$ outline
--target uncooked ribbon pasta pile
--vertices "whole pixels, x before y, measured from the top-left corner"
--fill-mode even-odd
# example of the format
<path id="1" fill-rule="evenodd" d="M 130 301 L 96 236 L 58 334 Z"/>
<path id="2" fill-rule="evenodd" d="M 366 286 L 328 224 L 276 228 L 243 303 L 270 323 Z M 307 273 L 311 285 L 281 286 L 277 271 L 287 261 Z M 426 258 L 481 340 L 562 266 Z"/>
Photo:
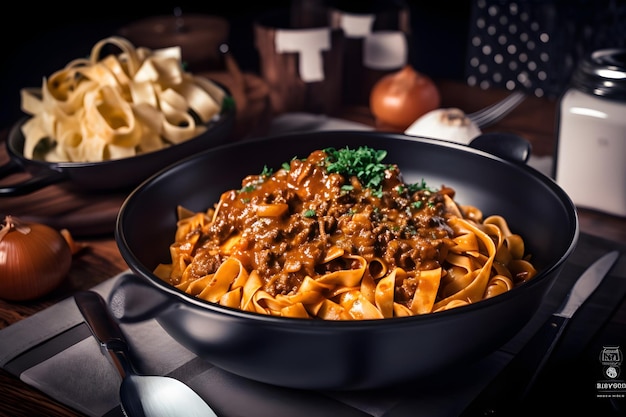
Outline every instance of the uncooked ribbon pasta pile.
<path id="1" fill-rule="evenodd" d="M 180 47 L 174 47 L 155 50 L 136 48 L 127 40 L 121 37 L 113 36 L 102 40 L 95 44 L 89 57 L 73 60 L 62 69 L 43 79 L 41 88 L 24 88 L 21 92 L 22 111 L 32 116 L 21 127 L 25 138 L 24 157 L 31 159 L 39 159 L 51 162 L 94 162 L 124 158 L 162 149 L 195 137 L 206 130 L 209 122 L 220 116 L 226 92 L 212 81 L 186 72 L 182 64 Z M 105 48 L 112 46 L 120 50 L 119 54 L 104 54 Z"/>

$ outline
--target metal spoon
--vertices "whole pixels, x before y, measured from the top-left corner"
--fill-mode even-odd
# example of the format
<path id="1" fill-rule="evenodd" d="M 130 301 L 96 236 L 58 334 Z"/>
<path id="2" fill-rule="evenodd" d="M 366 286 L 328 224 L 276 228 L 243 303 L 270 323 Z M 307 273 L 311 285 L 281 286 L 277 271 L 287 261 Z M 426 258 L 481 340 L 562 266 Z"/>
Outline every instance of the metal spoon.
<path id="1" fill-rule="evenodd" d="M 205 417 L 218 417 L 215 413 L 196 392 L 180 381 L 170 377 L 162 376 L 149 376 L 139 375 L 133 367 L 128 354 L 129 346 L 121 329 L 111 315 L 103 298 L 97 293 L 93 291 L 81 291 L 74 295 L 75 301 L 93 335 L 107 352 L 113 364 L 121 375 L 120 398 L 123 412 L 128 417 L 200 416 Z"/>

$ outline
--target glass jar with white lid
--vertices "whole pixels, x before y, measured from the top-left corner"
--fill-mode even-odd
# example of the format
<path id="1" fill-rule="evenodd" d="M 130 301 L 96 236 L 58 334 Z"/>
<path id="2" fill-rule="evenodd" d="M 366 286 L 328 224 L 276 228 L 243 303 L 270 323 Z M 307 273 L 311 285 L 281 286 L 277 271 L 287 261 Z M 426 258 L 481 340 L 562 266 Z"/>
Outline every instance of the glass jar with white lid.
<path id="1" fill-rule="evenodd" d="M 561 97 L 557 114 L 557 141 L 555 154 L 554 175 L 555 180 L 567 193 L 577 206 L 601 211 L 619 216 L 626 216 L 626 49 L 602 49 L 592 53 L 579 63 L 573 74 L 569 87 Z"/>

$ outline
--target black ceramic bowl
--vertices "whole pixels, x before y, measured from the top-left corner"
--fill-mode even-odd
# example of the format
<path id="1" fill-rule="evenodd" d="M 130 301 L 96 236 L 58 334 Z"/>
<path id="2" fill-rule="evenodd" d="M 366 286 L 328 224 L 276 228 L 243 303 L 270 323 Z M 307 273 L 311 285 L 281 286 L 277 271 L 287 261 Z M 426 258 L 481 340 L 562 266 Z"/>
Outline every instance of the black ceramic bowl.
<path id="1" fill-rule="evenodd" d="M 235 118 L 235 108 L 231 105 L 226 105 L 218 118 L 209 122 L 205 131 L 196 137 L 164 149 L 127 158 L 97 162 L 50 162 L 26 158 L 23 152 L 25 139 L 20 127 L 29 119 L 25 118 L 15 124 L 10 131 L 7 139 L 6 146 L 10 159 L 6 164 L 0 166 L 0 178 L 14 172 L 22 170 L 31 174 L 31 178 L 14 184 L 0 186 L 0 196 L 14 196 L 27 194 L 52 184 L 67 183 L 71 188 L 83 191 L 117 191 L 126 189 L 130 190 L 161 169 L 175 162 L 213 147 L 225 144 L 232 131 Z"/>
<path id="2" fill-rule="evenodd" d="M 534 314 L 572 251 L 578 238 L 579 228 L 575 207 L 565 193 L 550 179 L 522 163 L 512 162 L 469 147 L 436 140 L 409 137 L 399 134 L 342 131 L 289 135 L 238 143 L 211 150 L 183 161 L 154 176 L 131 193 L 120 210 L 116 227 L 116 238 L 120 251 L 136 277 L 122 282 L 113 291 L 109 301 L 117 317 L 126 322 L 155 318 L 171 336 L 199 356 L 232 373 L 258 381 L 294 388 L 351 390 L 380 387 L 430 376 L 456 365 L 476 360 L 500 347 L 520 330 Z M 500 214 L 506 217 L 512 229 L 522 235 L 540 272 L 534 279 L 502 295 L 460 308 L 419 316 L 378 320 L 337 322 L 270 317 L 222 307 L 187 295 L 156 277 L 152 272 L 157 264 L 170 262 L 169 251 L 176 225 L 176 207 L 180 204 L 189 209 L 201 211 L 212 205 L 226 189 L 239 188 L 245 175 L 261 172 L 264 166 L 277 167 L 295 156 L 306 157 L 311 151 L 331 146 L 355 148 L 362 145 L 389 151 L 386 161 L 398 164 L 407 182 L 425 180 L 434 186 L 444 184 L 457 189 L 456 199 L 463 204 L 472 204 L 482 209 L 485 215 Z"/>

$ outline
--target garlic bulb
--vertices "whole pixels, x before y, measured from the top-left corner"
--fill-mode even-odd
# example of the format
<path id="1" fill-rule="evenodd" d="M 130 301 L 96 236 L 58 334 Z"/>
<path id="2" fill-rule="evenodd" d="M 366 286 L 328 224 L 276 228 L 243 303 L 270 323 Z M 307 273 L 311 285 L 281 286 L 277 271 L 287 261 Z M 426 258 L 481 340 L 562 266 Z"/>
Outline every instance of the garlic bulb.
<path id="1" fill-rule="evenodd" d="M 457 108 L 439 108 L 425 114 L 412 123 L 405 131 L 406 135 L 438 139 L 450 141 L 458 143 L 467 144 L 473 139 L 482 133 L 480 129 L 475 123 L 471 121 L 463 111 Z"/>

